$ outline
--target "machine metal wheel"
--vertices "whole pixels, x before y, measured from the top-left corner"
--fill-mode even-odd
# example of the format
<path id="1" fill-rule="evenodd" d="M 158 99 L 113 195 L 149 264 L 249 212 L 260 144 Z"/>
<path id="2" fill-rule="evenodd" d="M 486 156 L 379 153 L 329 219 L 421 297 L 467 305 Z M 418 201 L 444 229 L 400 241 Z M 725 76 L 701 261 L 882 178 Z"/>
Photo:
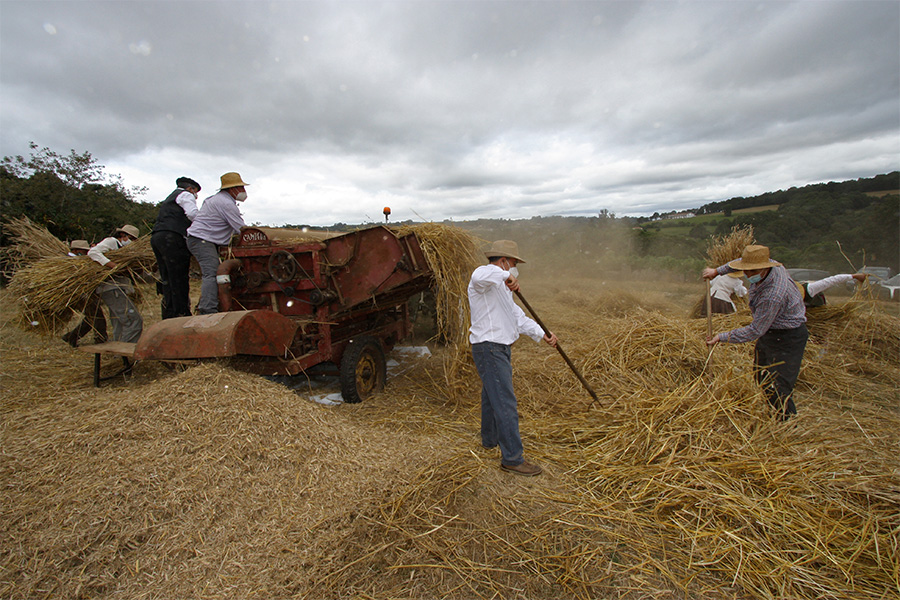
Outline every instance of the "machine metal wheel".
<path id="1" fill-rule="evenodd" d="M 277 250 L 269 257 L 268 264 L 268 272 L 272 279 L 279 283 L 284 283 L 293 279 L 296 275 L 297 269 L 296 262 L 291 254 L 284 250 Z"/>
<path id="2" fill-rule="evenodd" d="M 340 373 L 341 392 L 345 403 L 358 403 L 375 393 L 380 392 L 384 387 L 386 379 L 386 358 L 381 342 L 377 339 L 368 335 L 350 340 L 341 358 Z"/>

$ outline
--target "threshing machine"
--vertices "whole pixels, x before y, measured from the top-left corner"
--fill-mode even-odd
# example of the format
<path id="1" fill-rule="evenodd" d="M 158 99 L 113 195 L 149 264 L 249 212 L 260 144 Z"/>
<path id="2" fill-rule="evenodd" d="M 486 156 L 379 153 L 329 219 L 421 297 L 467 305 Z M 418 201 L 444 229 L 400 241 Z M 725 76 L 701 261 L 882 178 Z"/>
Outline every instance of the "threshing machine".
<path id="1" fill-rule="evenodd" d="M 266 375 L 295 375 L 318 365 L 330 365 L 338 369 L 342 394 L 346 402 L 358 402 L 384 386 L 386 375 L 386 352 L 411 332 L 407 300 L 430 286 L 434 277 L 414 234 L 401 235 L 383 225 L 341 234 L 331 234 L 258 227 L 245 227 L 232 245 L 222 251 L 223 261 L 218 269 L 219 313 L 163 320 L 145 330 L 134 351 L 135 360 L 179 361 L 227 357 L 236 368 Z"/>

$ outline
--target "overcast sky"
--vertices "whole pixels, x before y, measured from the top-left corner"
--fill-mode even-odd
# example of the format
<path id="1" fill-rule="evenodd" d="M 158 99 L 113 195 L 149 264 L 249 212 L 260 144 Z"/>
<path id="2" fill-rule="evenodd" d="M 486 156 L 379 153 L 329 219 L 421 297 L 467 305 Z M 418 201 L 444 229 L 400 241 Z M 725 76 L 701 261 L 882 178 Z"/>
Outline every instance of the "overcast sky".
<path id="1" fill-rule="evenodd" d="M 381 221 L 383 206 L 392 207 L 391 221 L 591 215 L 604 208 L 622 217 L 694 207 L 712 201 L 821 182 L 867 177 L 900 169 L 900 1 L 712 2 L 523 2 L 163 1 L 4 1 L 0 2 L 0 144 L 3 156 L 28 154 L 28 141 L 64 154 L 87 151 L 128 186 L 148 186 L 144 201 L 160 202 L 183 174 L 202 183 L 201 199 L 217 190 L 221 173 L 237 170 L 250 185 L 242 211 L 247 222 L 267 225 Z"/>

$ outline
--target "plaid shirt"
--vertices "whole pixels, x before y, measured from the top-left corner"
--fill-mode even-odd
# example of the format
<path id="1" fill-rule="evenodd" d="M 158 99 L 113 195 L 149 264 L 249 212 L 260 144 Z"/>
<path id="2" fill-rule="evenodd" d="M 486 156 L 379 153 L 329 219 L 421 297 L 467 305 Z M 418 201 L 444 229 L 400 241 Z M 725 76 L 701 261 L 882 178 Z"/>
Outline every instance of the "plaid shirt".
<path id="1" fill-rule="evenodd" d="M 794 329 L 806 323 L 805 308 L 802 295 L 783 266 L 772 267 L 767 277 L 749 288 L 749 304 L 753 320 L 750 325 L 727 332 L 719 335 L 720 341 L 731 343 L 742 343 L 758 339 L 771 329 Z M 718 274 L 725 274 L 732 271 L 726 264 L 717 268 Z"/>

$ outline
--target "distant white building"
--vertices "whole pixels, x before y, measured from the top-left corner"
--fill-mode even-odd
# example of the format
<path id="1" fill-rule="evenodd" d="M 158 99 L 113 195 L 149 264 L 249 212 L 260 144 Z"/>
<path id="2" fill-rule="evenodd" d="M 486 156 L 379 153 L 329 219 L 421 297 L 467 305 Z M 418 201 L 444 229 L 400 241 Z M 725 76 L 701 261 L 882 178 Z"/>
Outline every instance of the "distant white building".
<path id="1" fill-rule="evenodd" d="M 667 219 L 681 219 L 694 217 L 695 213 L 688 211 L 681 212 L 664 215 L 662 215 L 662 218 Z"/>

